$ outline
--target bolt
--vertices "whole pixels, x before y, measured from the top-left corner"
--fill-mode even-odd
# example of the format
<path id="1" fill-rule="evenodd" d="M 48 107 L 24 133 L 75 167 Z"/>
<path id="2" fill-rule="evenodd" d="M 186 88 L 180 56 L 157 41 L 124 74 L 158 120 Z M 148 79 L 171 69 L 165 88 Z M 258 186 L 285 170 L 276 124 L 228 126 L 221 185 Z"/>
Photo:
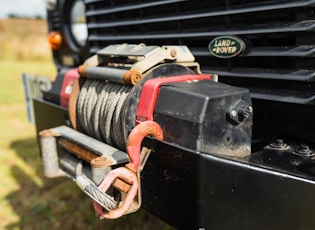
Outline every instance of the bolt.
<path id="1" fill-rule="evenodd" d="M 170 52 L 171 57 L 176 57 L 177 53 L 178 52 L 174 49 L 173 48 Z"/>
<path id="2" fill-rule="evenodd" d="M 250 116 L 252 109 L 250 106 L 243 106 L 239 108 L 238 111 L 238 121 L 241 122 L 243 121 Z"/>
<path id="3" fill-rule="evenodd" d="M 239 100 L 231 106 L 231 107 L 228 111 L 228 115 L 230 119 L 234 120 L 235 122 L 240 123 L 242 122 L 251 115 L 253 110 L 251 106 L 246 102 L 242 100 Z"/>
<path id="4" fill-rule="evenodd" d="M 309 147 L 308 145 L 303 144 L 301 145 L 300 145 L 296 151 L 297 153 L 302 155 L 307 156 L 311 154 L 312 152 Z"/>
<path id="5" fill-rule="evenodd" d="M 249 117 L 252 111 L 252 108 L 249 106 L 245 107 L 241 107 L 238 111 L 239 115 L 243 117 L 244 118 L 245 118 Z"/>
<path id="6" fill-rule="evenodd" d="M 271 147 L 277 150 L 283 150 L 288 148 L 287 144 L 285 143 L 284 143 L 283 139 L 278 138 L 276 139 L 275 140 L 275 141 L 269 145 Z"/>
<path id="7" fill-rule="evenodd" d="M 231 119 L 234 119 L 236 117 L 237 113 L 235 110 L 231 110 L 233 111 L 230 111 L 229 115 Z"/>
<path id="8" fill-rule="evenodd" d="M 309 146 L 308 146 L 304 144 L 302 144 L 299 148 L 299 150 L 304 151 L 309 151 Z"/>
<path id="9" fill-rule="evenodd" d="M 274 141 L 278 144 L 283 145 L 283 143 L 284 143 L 282 139 L 277 139 Z"/>

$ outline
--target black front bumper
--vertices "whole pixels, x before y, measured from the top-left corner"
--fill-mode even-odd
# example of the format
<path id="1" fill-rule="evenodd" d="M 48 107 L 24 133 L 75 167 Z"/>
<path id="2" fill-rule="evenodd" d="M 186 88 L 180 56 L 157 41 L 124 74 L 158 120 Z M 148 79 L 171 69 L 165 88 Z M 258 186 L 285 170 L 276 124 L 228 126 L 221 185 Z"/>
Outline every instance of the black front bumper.
<path id="1" fill-rule="evenodd" d="M 308 170 L 295 162 L 304 161 L 303 157 L 297 156 L 285 151 L 279 151 L 267 149 L 253 154 L 249 157 L 244 159 L 223 157 L 219 156 L 190 151 L 176 146 L 146 138 L 142 145 L 155 149 L 149 158 L 141 175 L 141 185 L 143 202 L 142 207 L 161 219 L 173 226 L 180 229 L 313 229 L 315 225 L 315 218 L 313 212 L 315 205 L 315 184 L 315 177 L 312 173 L 312 163 L 306 164 Z M 39 131 L 61 125 L 68 125 L 67 110 L 39 99 L 35 99 L 34 104 L 37 131 Z"/>

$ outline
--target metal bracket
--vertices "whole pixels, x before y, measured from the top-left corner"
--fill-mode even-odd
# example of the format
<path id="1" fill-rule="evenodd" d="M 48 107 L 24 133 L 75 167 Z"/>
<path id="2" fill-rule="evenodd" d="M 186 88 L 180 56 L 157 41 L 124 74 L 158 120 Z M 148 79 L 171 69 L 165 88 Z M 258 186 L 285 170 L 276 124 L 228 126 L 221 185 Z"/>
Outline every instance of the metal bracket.
<path id="1" fill-rule="evenodd" d="M 159 63 L 164 62 L 169 60 L 173 61 L 177 63 L 185 63 L 194 62 L 195 58 L 194 57 L 187 47 L 188 46 L 162 46 L 162 47 L 146 56 L 145 58 L 140 61 L 136 62 L 132 67 L 131 70 L 135 70 L 138 71 L 143 74 L 145 72 L 151 68 Z"/>
<path id="2" fill-rule="evenodd" d="M 143 148 L 140 154 L 140 150 L 142 141 L 147 135 L 152 135 L 158 140 L 163 140 L 163 133 L 161 128 L 156 122 L 152 121 L 144 121 L 135 127 L 131 132 L 128 138 L 127 147 L 127 151 L 131 162 L 123 167 L 115 169 L 108 173 L 108 174 L 98 187 L 104 193 L 109 189 L 111 185 L 125 192 L 125 196 L 118 208 L 105 212 L 104 212 L 98 202 L 93 202 L 94 209 L 101 219 L 105 218 L 110 219 L 115 219 L 120 217 L 123 215 L 137 211 L 140 207 L 142 202 L 141 197 L 140 174 L 148 157 L 151 150 L 145 149 Z M 118 179 L 119 183 L 116 183 Z"/>
<path id="3" fill-rule="evenodd" d="M 143 44 L 136 45 L 124 44 L 120 44 L 118 45 L 110 45 L 101 50 L 91 57 L 86 60 L 85 63 L 78 68 L 80 75 L 84 77 L 96 79 L 106 80 L 123 84 L 129 84 L 136 85 L 141 79 L 143 74 L 150 69 L 160 63 L 171 62 L 181 64 L 194 70 L 198 75 L 200 71 L 199 65 L 194 62 L 195 59 L 193 55 L 187 47 L 188 46 L 147 46 Z M 104 64 L 107 65 L 105 68 Z"/>
<path id="4" fill-rule="evenodd" d="M 102 167 L 101 173 L 107 173 L 109 168 L 114 165 L 128 163 L 129 159 L 127 154 L 113 147 L 72 129 L 66 126 L 60 126 L 58 127 L 41 131 L 39 135 L 40 139 L 42 156 L 45 176 L 49 177 L 68 176 L 75 180 L 76 184 L 89 196 L 107 210 L 110 210 L 117 207 L 117 202 L 109 195 L 102 192 L 97 186 L 97 184 L 94 178 L 100 175 L 93 175 L 93 168 L 98 168 Z M 89 173 L 93 179 L 93 181 L 84 174 L 82 167 L 82 162 L 83 160 L 87 162 L 91 165 L 92 172 Z M 62 154 L 60 162 L 58 160 L 58 154 Z M 63 153 L 60 149 L 66 150 L 67 154 Z M 63 159 L 67 157 L 67 161 Z"/>

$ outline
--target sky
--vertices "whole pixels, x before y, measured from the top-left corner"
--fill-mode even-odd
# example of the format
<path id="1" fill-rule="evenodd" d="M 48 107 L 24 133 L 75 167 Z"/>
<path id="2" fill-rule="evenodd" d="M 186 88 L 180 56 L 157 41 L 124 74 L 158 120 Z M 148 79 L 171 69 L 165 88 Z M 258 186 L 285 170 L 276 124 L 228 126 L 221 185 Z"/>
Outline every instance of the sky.
<path id="1" fill-rule="evenodd" d="M 45 0 L 0 0 L 0 18 L 4 18 L 8 16 L 10 14 L 12 14 L 25 17 L 33 17 L 37 16 L 46 17 L 46 5 Z"/>

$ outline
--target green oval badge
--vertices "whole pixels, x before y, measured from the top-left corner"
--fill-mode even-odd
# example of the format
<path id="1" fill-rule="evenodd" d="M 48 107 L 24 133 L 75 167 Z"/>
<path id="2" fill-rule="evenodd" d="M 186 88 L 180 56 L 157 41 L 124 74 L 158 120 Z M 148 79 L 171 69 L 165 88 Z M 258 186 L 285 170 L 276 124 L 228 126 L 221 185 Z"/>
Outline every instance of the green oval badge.
<path id="1" fill-rule="evenodd" d="M 245 50 L 245 45 L 244 41 L 239 38 L 235 36 L 221 36 L 212 40 L 209 44 L 209 50 L 212 55 L 217 57 L 220 58 L 229 58 L 234 57 L 238 55 Z"/>

